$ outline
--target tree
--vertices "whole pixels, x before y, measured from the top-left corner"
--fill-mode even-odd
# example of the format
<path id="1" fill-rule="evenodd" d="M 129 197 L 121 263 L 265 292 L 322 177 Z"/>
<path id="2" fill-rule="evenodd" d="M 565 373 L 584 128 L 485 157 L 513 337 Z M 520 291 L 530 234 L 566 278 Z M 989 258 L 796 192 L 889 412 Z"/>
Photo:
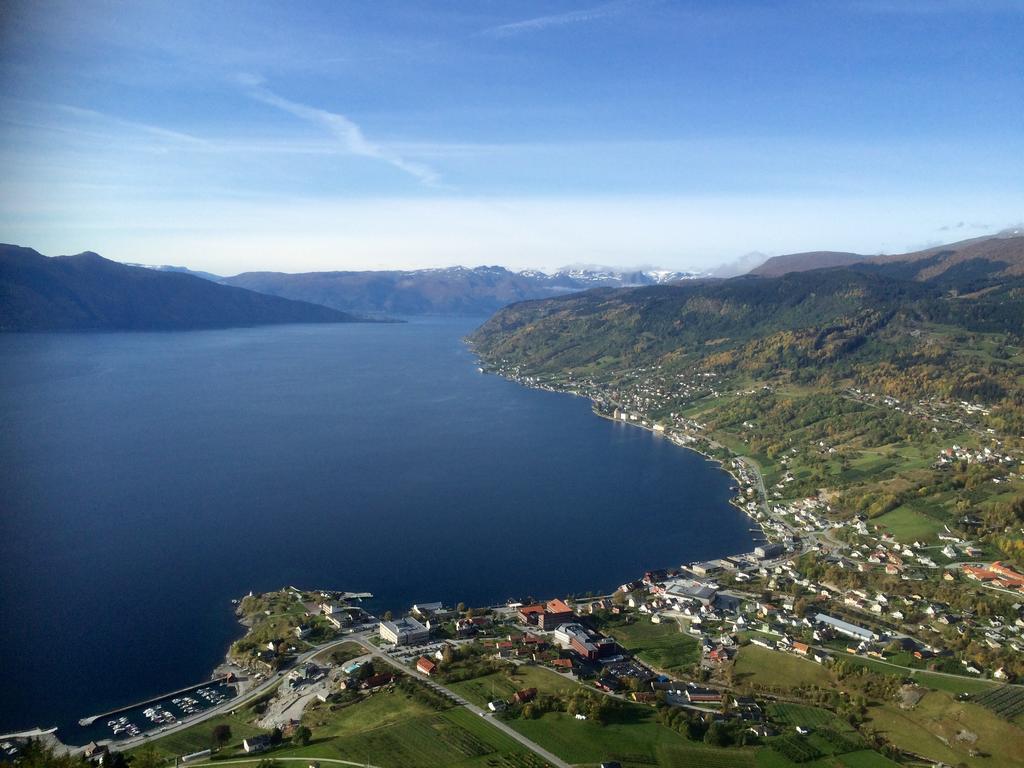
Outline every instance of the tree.
<path id="1" fill-rule="evenodd" d="M 386 621 L 392 621 L 393 619 L 393 614 L 391 610 L 387 610 L 383 615 L 383 620 Z"/>
<path id="2" fill-rule="evenodd" d="M 466 606 L 464 602 L 459 602 L 456 609 L 459 614 L 464 614 L 466 611 Z"/>
<path id="3" fill-rule="evenodd" d="M 215 726 L 212 732 L 212 739 L 215 746 L 220 747 L 225 746 L 231 739 L 232 735 L 230 725 L 226 724 L 220 724 Z"/>
<path id="4" fill-rule="evenodd" d="M 704 739 L 705 743 L 710 745 L 719 747 L 728 745 L 730 741 L 728 733 L 718 721 L 713 721 L 708 728 L 705 734 Z"/>
<path id="5" fill-rule="evenodd" d="M 18 768 L 77 768 L 86 767 L 90 764 L 82 756 L 73 757 L 68 754 L 58 755 L 53 748 L 35 739 L 31 739 L 22 750 L 21 754 L 14 760 L 14 765 Z"/>
<path id="6" fill-rule="evenodd" d="M 292 738 L 293 744 L 300 746 L 304 746 L 308 745 L 311 739 L 312 735 L 311 731 L 308 727 L 300 725 L 295 730 Z"/>

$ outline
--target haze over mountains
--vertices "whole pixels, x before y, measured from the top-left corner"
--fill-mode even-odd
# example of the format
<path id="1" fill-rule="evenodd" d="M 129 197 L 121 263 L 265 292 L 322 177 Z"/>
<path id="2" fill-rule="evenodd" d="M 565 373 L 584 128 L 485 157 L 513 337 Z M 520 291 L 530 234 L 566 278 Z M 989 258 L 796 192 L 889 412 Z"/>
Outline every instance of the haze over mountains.
<path id="1" fill-rule="evenodd" d="M 717 284 L 745 283 L 741 291 L 754 304 L 775 290 L 770 281 L 793 273 L 838 269 L 889 281 L 932 284 L 935 291 L 975 292 L 1024 275 L 1024 235 L 1017 229 L 996 236 L 977 238 L 906 254 L 872 256 L 842 252 L 821 251 L 772 257 L 743 277 L 730 279 L 664 270 L 621 270 L 582 266 L 567 268 L 551 275 L 538 271 L 513 272 L 501 266 L 461 267 L 405 271 L 340 271 L 307 273 L 253 272 L 223 277 L 178 266 L 149 267 L 116 263 L 92 253 L 49 258 L 27 248 L 0 245 L 0 330 L 109 329 L 180 329 L 295 322 L 350 322 L 361 316 L 442 315 L 488 316 L 509 305 L 598 289 L 637 290 L 661 286 L 687 286 L 687 293 L 708 298 L 739 290 L 739 286 L 716 288 Z"/>
<path id="2" fill-rule="evenodd" d="M 406 271 L 347 271 L 292 274 L 273 272 L 252 272 L 221 279 L 222 283 L 283 297 L 315 303 L 350 312 L 395 315 L 436 314 L 478 316 L 489 315 L 506 305 L 520 301 L 577 292 L 596 287 L 618 287 L 660 284 L 693 278 L 693 274 L 660 270 L 623 272 L 601 268 L 571 268 L 551 275 L 538 271 L 514 272 L 499 266 L 482 266 L 474 268 L 459 267 Z"/>

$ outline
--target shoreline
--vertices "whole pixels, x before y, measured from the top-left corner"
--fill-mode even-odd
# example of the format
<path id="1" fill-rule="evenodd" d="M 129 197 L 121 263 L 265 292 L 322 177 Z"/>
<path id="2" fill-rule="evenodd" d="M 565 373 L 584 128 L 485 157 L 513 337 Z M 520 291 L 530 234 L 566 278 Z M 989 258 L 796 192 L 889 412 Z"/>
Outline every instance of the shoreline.
<path id="1" fill-rule="evenodd" d="M 731 478 L 738 490 L 744 484 L 732 467 L 727 465 L 730 460 L 712 456 L 693 446 L 683 444 L 678 440 L 679 434 L 665 430 L 658 430 L 637 421 L 617 419 L 598 410 L 596 401 L 586 395 L 576 392 L 531 384 L 516 378 L 505 376 L 491 369 L 477 365 L 480 373 L 493 373 L 504 379 L 533 389 L 560 394 L 568 394 L 588 400 L 593 414 L 608 421 L 638 427 L 658 436 L 665 437 L 677 447 L 690 451 L 715 464 Z M 233 599 L 232 608 L 242 632 L 229 641 L 223 657 L 210 673 L 209 683 L 233 673 L 237 679 L 232 685 L 236 692 L 235 699 L 246 696 L 249 688 L 239 676 L 244 670 L 232 661 L 230 655 L 231 646 L 238 640 L 246 637 L 249 621 L 237 611 L 238 601 Z M 762 540 L 771 541 L 765 530 L 763 522 L 756 519 L 742 506 L 743 498 L 736 493 L 731 493 L 728 503 L 755 524 Z M 722 558 L 747 554 L 732 552 L 717 555 Z M 79 750 L 83 746 L 64 744 L 70 750 Z M 102 740 L 114 747 L 118 740 Z M 155 701 L 173 694 L 165 694 L 151 699 Z M 506 606 L 500 603 L 486 607 L 501 608 Z M 648 568 L 664 567 L 652 563 Z M 748 533 L 756 533 L 752 527 Z M 62 742 L 54 735 L 54 741 Z"/>
<path id="2" fill-rule="evenodd" d="M 597 401 L 587 395 L 574 391 L 530 383 L 522 379 L 505 375 L 490 367 L 473 349 L 472 344 L 469 344 L 470 349 L 476 357 L 478 371 L 482 374 L 494 375 L 527 388 L 581 398 L 589 401 L 591 412 L 596 416 L 613 423 L 636 427 L 667 439 L 674 445 L 682 449 L 698 454 L 706 460 L 715 464 L 733 479 L 739 489 L 743 483 L 732 468 L 726 465 L 726 460 L 710 455 L 691 445 L 684 445 L 677 440 L 679 433 L 666 430 L 658 430 L 634 420 L 617 419 L 598 410 Z M 762 539 L 767 542 L 773 541 L 765 529 L 764 522 L 754 517 L 742 506 L 741 497 L 733 494 L 728 503 L 744 514 L 760 531 Z M 720 557 L 728 557 L 744 553 L 729 553 Z M 744 458 L 737 455 L 732 457 L 733 460 Z M 767 504 L 767 497 L 763 502 Z"/>

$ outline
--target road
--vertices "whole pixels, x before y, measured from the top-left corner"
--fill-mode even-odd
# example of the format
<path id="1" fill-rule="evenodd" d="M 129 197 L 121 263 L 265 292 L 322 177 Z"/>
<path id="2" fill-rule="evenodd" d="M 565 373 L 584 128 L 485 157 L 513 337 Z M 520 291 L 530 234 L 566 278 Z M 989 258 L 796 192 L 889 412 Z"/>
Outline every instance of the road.
<path id="1" fill-rule="evenodd" d="M 354 766 L 358 768 L 381 768 L 366 762 L 357 762 L 341 759 L 330 758 L 292 757 L 272 757 L 273 761 L 278 762 L 300 762 L 308 765 L 312 763 L 321 763 Z M 245 760 L 234 760 L 224 761 L 220 760 L 216 761 L 216 766 L 225 765 L 235 765 L 259 763 L 263 758 L 253 758 Z"/>
<path id="2" fill-rule="evenodd" d="M 467 701 L 450 689 L 433 680 L 418 676 L 416 677 L 436 691 L 442 694 L 481 717 L 487 722 L 548 762 L 556 768 L 572 768 L 569 764 L 521 734 L 499 719 L 495 718 L 487 711 Z M 367 649 L 371 655 L 382 660 L 409 675 L 409 670 L 404 666 L 364 638 L 353 638 Z"/>

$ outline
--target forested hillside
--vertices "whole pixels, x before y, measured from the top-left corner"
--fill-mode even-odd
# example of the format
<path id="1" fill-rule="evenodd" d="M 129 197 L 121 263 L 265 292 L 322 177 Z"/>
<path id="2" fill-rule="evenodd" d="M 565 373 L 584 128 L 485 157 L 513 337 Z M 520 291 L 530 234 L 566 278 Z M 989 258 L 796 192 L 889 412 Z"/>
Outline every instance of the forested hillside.
<path id="1" fill-rule="evenodd" d="M 756 276 L 627 290 L 605 290 L 508 306 L 476 331 L 470 340 L 488 367 L 527 383 L 584 394 L 594 400 L 598 411 L 666 430 L 715 455 L 745 454 L 760 462 L 775 499 L 822 495 L 834 501 L 835 515 L 863 514 L 894 530 L 911 530 L 933 540 L 939 531 L 977 522 L 994 555 L 1020 558 L 1024 549 L 1024 482 L 1021 478 L 1024 442 L 1024 278 L 981 270 L 947 270 L 928 280 L 909 275 L 906 263 L 874 264 L 789 273 L 772 279 Z"/>

